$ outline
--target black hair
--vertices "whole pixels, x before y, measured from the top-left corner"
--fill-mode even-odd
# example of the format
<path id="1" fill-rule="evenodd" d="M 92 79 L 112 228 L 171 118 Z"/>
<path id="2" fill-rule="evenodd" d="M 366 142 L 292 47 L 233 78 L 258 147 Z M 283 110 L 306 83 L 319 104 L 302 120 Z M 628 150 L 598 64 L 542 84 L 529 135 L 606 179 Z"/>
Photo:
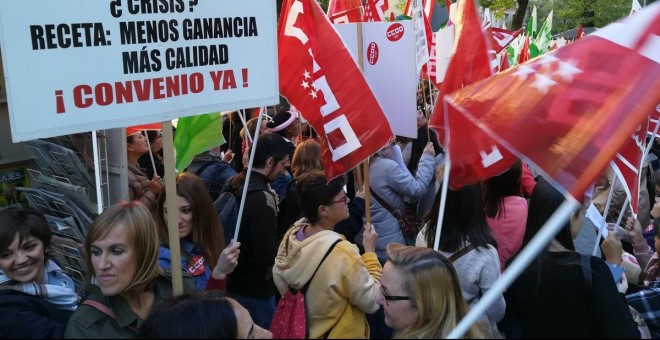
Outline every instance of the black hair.
<path id="1" fill-rule="evenodd" d="M 535 186 L 530 199 L 528 211 L 528 215 L 525 232 L 522 245 L 520 249 L 524 249 L 525 247 L 538 232 L 557 209 L 565 201 L 565 196 L 548 182 L 541 178 Z M 565 224 L 560 231 L 556 234 L 554 239 L 567 249 L 574 251 L 575 249 L 570 229 L 571 224 L 569 219 Z"/>
<path id="2" fill-rule="evenodd" d="M 655 186 L 660 186 L 660 170 L 658 170 L 654 172 L 652 176 L 652 182 L 654 185 Z"/>
<path id="3" fill-rule="evenodd" d="M 505 213 L 504 198 L 510 196 L 519 196 L 522 172 L 522 164 L 521 160 L 517 160 L 511 168 L 499 175 L 487 179 L 484 183 L 484 208 L 487 217 L 494 218 L 498 216 L 503 216 Z"/>
<path id="4" fill-rule="evenodd" d="M 152 339 L 161 338 L 234 339 L 238 336 L 238 328 L 236 316 L 233 307 L 224 295 L 217 291 L 210 291 L 205 293 L 185 294 L 166 301 L 157 306 L 145 321 L 140 332 L 140 338 Z"/>
<path id="5" fill-rule="evenodd" d="M 275 162 L 279 162 L 289 155 L 289 146 L 285 139 L 274 133 L 266 133 L 259 136 L 258 139 L 253 162 L 254 162 L 253 168 L 257 169 L 264 168 L 268 158 L 273 157 Z"/>
<path id="6" fill-rule="evenodd" d="M 52 232 L 44 215 L 38 211 L 30 207 L 12 207 L 7 209 L 0 211 L 0 251 L 8 249 L 18 234 L 20 244 L 28 237 L 33 236 L 43 243 L 44 252 L 50 245 L 52 237 Z"/>
<path id="7" fill-rule="evenodd" d="M 303 217 L 307 218 L 309 223 L 316 223 L 320 218 L 318 215 L 318 207 L 321 205 L 329 205 L 337 194 L 343 190 L 346 180 L 343 176 L 338 177 L 326 183 L 326 178 L 324 172 L 319 170 L 306 173 L 297 178 L 296 191 L 298 198 L 298 204 L 301 209 Z"/>
<path id="8" fill-rule="evenodd" d="M 438 140 L 436 132 L 432 130 L 430 130 L 425 126 L 418 129 L 418 133 L 417 138 L 412 140 L 411 151 L 411 155 L 409 160 L 407 166 L 411 174 L 415 175 L 422 155 L 424 150 L 426 146 L 429 141 L 433 143 L 434 149 L 436 155 L 444 152 Z M 429 136 L 429 131 L 430 133 L 430 139 Z"/>
<path id="9" fill-rule="evenodd" d="M 466 186 L 459 190 L 448 190 L 446 200 L 445 212 L 442 227 L 442 232 L 439 247 L 440 250 L 453 253 L 461 249 L 464 243 L 468 241 L 477 248 L 480 247 L 485 248 L 490 244 L 497 249 L 497 243 L 487 222 L 483 207 L 482 193 L 480 184 L 473 184 Z M 428 225 L 426 233 L 426 238 L 428 247 L 433 247 L 435 238 L 435 233 L 440 203 L 441 189 L 437 194 L 431 210 L 424 220 Z"/>

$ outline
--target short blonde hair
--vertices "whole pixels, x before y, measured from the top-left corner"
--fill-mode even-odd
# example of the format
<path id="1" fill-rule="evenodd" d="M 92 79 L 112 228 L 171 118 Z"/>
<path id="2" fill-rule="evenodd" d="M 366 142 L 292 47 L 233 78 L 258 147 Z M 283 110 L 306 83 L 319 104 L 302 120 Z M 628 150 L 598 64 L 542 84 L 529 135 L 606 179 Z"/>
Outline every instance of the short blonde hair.
<path id="1" fill-rule="evenodd" d="M 123 226 L 128 242 L 128 246 L 132 248 L 135 255 L 136 273 L 128 287 L 122 293 L 133 291 L 141 291 L 150 285 L 160 272 L 158 264 L 159 240 L 151 211 L 138 201 L 131 202 L 121 202 L 105 209 L 94 221 L 90 227 L 85 242 L 85 261 L 89 270 L 90 281 L 94 274 L 91 259 L 91 247 L 92 243 L 107 236 L 110 231 L 119 226 Z"/>
<path id="2" fill-rule="evenodd" d="M 464 316 L 468 310 L 467 304 L 464 300 L 458 278 L 454 268 L 450 261 L 441 254 L 429 248 L 410 247 L 399 244 L 391 243 L 387 245 L 388 262 L 402 273 L 405 284 L 406 293 L 411 297 L 411 302 L 418 312 L 418 318 L 414 324 L 396 332 L 393 337 L 399 339 L 418 338 L 445 338 Z M 479 325 L 473 325 L 464 336 L 464 338 L 486 338 Z"/>

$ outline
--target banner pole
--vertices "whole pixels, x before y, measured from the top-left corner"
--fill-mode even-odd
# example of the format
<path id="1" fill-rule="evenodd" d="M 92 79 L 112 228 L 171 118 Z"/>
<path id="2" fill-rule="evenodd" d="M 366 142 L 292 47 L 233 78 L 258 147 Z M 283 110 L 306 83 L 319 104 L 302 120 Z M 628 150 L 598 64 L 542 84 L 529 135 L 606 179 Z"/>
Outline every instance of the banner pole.
<path id="1" fill-rule="evenodd" d="M 525 247 L 497 281 L 493 285 L 479 300 L 475 305 L 471 307 L 466 315 L 448 335 L 447 339 L 456 339 L 461 338 L 478 319 L 485 313 L 487 309 L 500 295 L 524 270 L 548 244 L 564 225 L 571 215 L 580 205 L 574 198 L 568 196 L 539 231 L 532 239 L 529 244 Z"/>
<path id="2" fill-rule="evenodd" d="M 250 148 L 250 155 L 248 163 L 247 171 L 243 187 L 239 209 L 238 215 L 237 217 L 234 235 L 232 239 L 232 244 L 236 242 L 239 234 L 242 217 L 249 183 L 253 166 L 253 160 L 255 155 L 255 151 L 257 147 L 259 133 L 261 128 L 263 117 L 265 113 L 261 112 L 258 119 L 252 145 Z M 249 135 L 249 131 L 246 131 L 246 135 Z"/>
<path id="3" fill-rule="evenodd" d="M 364 190 L 365 210 L 365 218 L 367 224 L 371 224 L 370 196 L 369 171 L 369 158 L 362 162 L 363 176 L 363 186 Z M 358 54 L 359 67 L 361 72 L 364 70 L 363 41 L 363 31 L 362 22 L 357 22 Z"/>
<path id="4" fill-rule="evenodd" d="M 176 198 L 176 174 L 175 170 L 176 166 L 176 162 L 174 153 L 173 134 L 171 121 L 163 121 L 161 126 L 162 130 L 164 158 L 165 182 L 165 190 L 170 194 L 170 198 L 166 200 L 167 216 L 167 223 L 170 253 L 172 259 L 177 259 L 181 258 L 180 243 L 178 226 L 179 220 L 179 212 Z M 173 296 L 183 295 L 182 267 L 174 264 L 171 268 Z"/>
<path id="5" fill-rule="evenodd" d="M 434 242 L 434 250 L 439 252 L 439 247 L 441 232 L 444 216 L 444 212 L 446 204 L 446 198 L 448 189 L 449 175 L 451 168 L 451 162 L 449 148 L 450 138 L 450 134 L 448 120 L 449 116 L 448 111 L 448 106 L 446 101 L 443 101 L 444 108 L 445 122 L 444 128 L 445 132 L 445 151 L 446 157 L 444 165 L 443 181 L 441 190 L 441 198 L 436 227 L 436 232 Z"/>
<path id="6" fill-rule="evenodd" d="M 103 210 L 103 201 L 101 189 L 100 158 L 98 149 L 97 132 L 96 130 L 93 130 L 92 133 L 93 152 L 94 162 L 94 166 L 95 182 L 97 201 L 97 213 L 101 214 Z"/>
<path id="7" fill-rule="evenodd" d="M 614 190 L 617 180 L 617 176 L 618 175 L 614 174 L 613 179 L 608 196 L 604 210 L 603 217 L 604 225 L 599 226 L 599 231 L 593 248 L 592 255 L 595 257 L 600 243 L 600 238 L 602 237 L 603 231 L 607 224 L 607 216 L 608 216 L 611 203 L 613 196 Z"/>
<path id="8" fill-rule="evenodd" d="M 149 139 L 149 136 L 147 132 L 146 137 L 146 139 L 149 151 L 149 154 L 153 171 L 154 176 L 157 175 L 156 166 L 155 168 L 155 163 L 152 150 Z"/>

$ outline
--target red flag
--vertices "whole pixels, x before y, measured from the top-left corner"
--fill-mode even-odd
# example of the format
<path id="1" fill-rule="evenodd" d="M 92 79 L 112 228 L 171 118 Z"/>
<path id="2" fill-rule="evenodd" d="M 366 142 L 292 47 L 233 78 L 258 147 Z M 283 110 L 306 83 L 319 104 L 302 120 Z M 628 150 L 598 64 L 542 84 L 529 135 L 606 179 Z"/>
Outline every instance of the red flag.
<path id="1" fill-rule="evenodd" d="M 561 186 L 574 197 L 580 197 L 622 146 L 660 101 L 660 52 L 654 44 L 660 31 L 660 3 L 656 3 L 634 16 L 608 26 L 578 41 L 486 80 L 471 85 L 445 99 L 465 117 L 526 161 L 529 161 L 546 174 L 546 178 Z"/>
<path id="2" fill-rule="evenodd" d="M 362 7 L 362 0 L 330 0 L 328 4 L 328 8 L 327 15 L 330 16 L 334 15 L 338 13 L 353 9 L 357 7 Z"/>
<path id="3" fill-rule="evenodd" d="M 397 19 L 396 18 L 394 12 L 390 12 L 390 20 L 388 21 L 393 22 Z"/>
<path id="4" fill-rule="evenodd" d="M 353 23 L 362 21 L 362 10 L 361 12 L 362 7 L 357 7 L 352 9 L 344 11 L 328 16 L 330 21 L 334 24 L 341 23 Z"/>
<path id="5" fill-rule="evenodd" d="M 489 25 L 489 29 L 492 35 L 492 45 L 496 53 L 499 53 L 511 43 L 522 31 L 522 28 L 515 31 L 510 31 L 499 28 L 496 28 Z"/>
<path id="6" fill-rule="evenodd" d="M 518 60 L 518 64 L 522 64 L 529 60 L 530 58 L 529 41 L 529 37 L 525 37 L 525 40 L 519 55 Z"/>
<path id="7" fill-rule="evenodd" d="M 159 130 L 163 129 L 161 123 L 153 123 L 149 124 L 146 124 L 128 127 L 126 129 L 126 134 L 127 136 L 141 131 L 142 130 Z"/>
<path id="8" fill-rule="evenodd" d="M 505 50 L 501 53 L 500 54 L 500 69 L 499 67 L 500 72 L 502 72 L 508 69 L 510 66 L 508 58 L 508 52 L 509 51 Z"/>
<path id="9" fill-rule="evenodd" d="M 360 71 L 337 33 L 315 0 L 286 0 L 282 6 L 283 10 L 278 32 L 279 70 L 279 79 L 280 93 L 301 112 L 303 116 L 321 136 L 322 156 L 326 174 L 328 180 L 345 173 L 387 144 L 393 136 L 388 121 Z"/>
<path id="10" fill-rule="evenodd" d="M 385 21 L 384 13 L 389 7 L 388 1 L 384 0 L 366 0 L 364 13 L 363 18 L 363 22 L 380 22 Z"/>
<path id="11" fill-rule="evenodd" d="M 580 25 L 578 27 L 575 39 L 573 40 L 577 40 L 581 38 L 582 38 L 583 34 L 584 33 L 583 28 L 580 23 Z"/>
<path id="12" fill-rule="evenodd" d="M 613 159 L 613 168 L 619 177 L 628 196 L 632 208 L 633 214 L 637 214 L 638 210 L 639 194 L 639 190 L 641 178 L 641 174 L 642 160 L 645 138 L 643 134 L 648 128 L 648 120 L 645 121 L 644 130 L 641 125 L 633 132 Z"/>

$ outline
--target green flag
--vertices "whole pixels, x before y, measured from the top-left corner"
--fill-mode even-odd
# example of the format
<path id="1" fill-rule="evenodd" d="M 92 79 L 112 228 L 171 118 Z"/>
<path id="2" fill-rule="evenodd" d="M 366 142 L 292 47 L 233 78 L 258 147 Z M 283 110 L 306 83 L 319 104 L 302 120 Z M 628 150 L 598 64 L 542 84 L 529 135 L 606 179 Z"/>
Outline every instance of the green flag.
<path id="1" fill-rule="evenodd" d="M 529 20 L 525 33 L 526 36 L 530 37 L 530 39 L 533 39 L 537 30 L 537 10 L 535 5 L 533 8 L 533 10 Z"/>
<path id="2" fill-rule="evenodd" d="M 542 25 L 537 35 L 534 40 L 534 44 L 538 48 L 539 54 L 543 54 L 549 50 L 552 37 L 551 34 L 553 14 L 553 10 L 552 9 L 548 16 Z"/>
<path id="3" fill-rule="evenodd" d="M 183 171 L 191 162 L 194 157 L 203 152 L 211 149 L 224 143 L 224 139 L 222 133 L 222 118 L 221 113 L 210 113 L 194 116 L 179 118 L 174 141 L 174 145 L 176 153 L 176 168 L 177 172 Z"/>

